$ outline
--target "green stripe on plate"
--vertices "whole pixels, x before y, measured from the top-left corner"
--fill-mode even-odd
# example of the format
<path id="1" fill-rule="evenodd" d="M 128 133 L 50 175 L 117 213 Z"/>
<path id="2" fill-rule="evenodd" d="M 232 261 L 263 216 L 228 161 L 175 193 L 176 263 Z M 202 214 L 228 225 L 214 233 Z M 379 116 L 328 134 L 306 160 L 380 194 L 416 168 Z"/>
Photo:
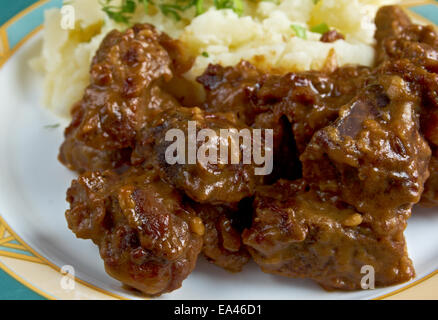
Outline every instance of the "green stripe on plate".
<path id="1" fill-rule="evenodd" d="M 0 300 L 46 300 L 44 298 L 9 276 L 9 275 L 0 269 Z"/>

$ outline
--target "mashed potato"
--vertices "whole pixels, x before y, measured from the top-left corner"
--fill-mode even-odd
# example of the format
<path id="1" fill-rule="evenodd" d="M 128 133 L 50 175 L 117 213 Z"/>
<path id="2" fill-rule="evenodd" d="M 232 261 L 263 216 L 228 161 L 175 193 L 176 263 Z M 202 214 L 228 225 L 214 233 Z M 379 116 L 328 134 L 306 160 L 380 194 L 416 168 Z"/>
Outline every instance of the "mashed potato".
<path id="1" fill-rule="evenodd" d="M 151 7 L 148 14 L 139 6 L 130 22 L 152 23 L 160 30 L 182 41 L 192 54 L 197 57 L 191 70 L 187 72 L 186 77 L 193 80 L 204 71 L 209 63 L 219 63 L 223 65 L 234 65 L 244 58 L 263 70 L 273 70 L 277 72 L 299 71 L 313 69 L 322 69 L 328 58 L 335 59 L 338 65 L 352 64 L 371 65 L 374 59 L 373 38 L 375 27 L 373 20 L 379 6 L 400 2 L 395 0 L 284 0 L 276 2 L 244 0 L 243 14 L 239 16 L 231 9 L 217 10 L 212 6 L 213 0 L 205 0 L 205 8 L 211 7 L 206 12 L 195 17 L 193 8 L 184 12 L 179 21 L 165 15 L 158 9 Z M 67 2 L 74 7 L 76 24 L 72 31 L 61 28 L 62 13 L 58 8 L 46 11 L 44 41 L 41 56 L 31 61 L 31 67 L 44 73 L 44 105 L 60 116 L 69 117 L 70 108 L 81 96 L 89 81 L 88 71 L 91 60 L 103 38 L 112 29 L 125 29 L 126 25 L 116 23 L 103 12 L 98 0 L 71 0 Z M 330 43 L 319 42 L 321 34 L 309 31 L 315 26 L 324 23 L 342 33 L 346 39 Z M 297 28 L 306 33 L 297 35 Z"/>

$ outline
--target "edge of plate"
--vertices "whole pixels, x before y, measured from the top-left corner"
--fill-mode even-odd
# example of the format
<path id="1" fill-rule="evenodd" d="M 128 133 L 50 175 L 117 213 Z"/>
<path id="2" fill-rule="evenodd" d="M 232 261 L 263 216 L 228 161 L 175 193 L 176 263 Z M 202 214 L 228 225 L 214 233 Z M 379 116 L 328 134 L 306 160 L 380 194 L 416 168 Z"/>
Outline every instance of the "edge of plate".
<path id="1" fill-rule="evenodd" d="M 120 299 L 125 300 L 126 298 L 109 291 L 104 290 L 78 278 L 75 278 L 77 285 L 74 291 L 63 290 L 60 285 L 62 278 L 68 276 L 58 266 L 50 262 L 22 240 L 7 223 L 0 214 L 0 268 L 13 278 L 28 288 L 48 299 L 76 299 L 80 298 L 95 299 Z M 44 27 L 41 23 L 17 41 L 11 49 L 9 42 L 7 29 L 22 18 L 37 9 L 43 10 L 42 5 L 59 5 L 63 0 L 39 0 L 16 15 L 0 27 L 0 69 L 15 53 L 25 43 Z M 438 269 L 429 274 L 388 293 L 373 299 L 373 300 L 394 299 L 437 299 L 435 291 L 438 284 Z M 437 1 L 430 0 L 405 0 L 401 5 L 408 10 L 415 20 L 434 24 L 434 22 L 411 10 L 413 7 L 433 5 L 438 9 Z M 48 282 L 59 287 L 51 289 L 57 294 L 50 293 L 41 288 L 47 284 L 47 278 L 42 279 L 29 274 L 23 275 L 28 267 L 34 269 L 37 265 L 40 273 L 54 277 Z"/>

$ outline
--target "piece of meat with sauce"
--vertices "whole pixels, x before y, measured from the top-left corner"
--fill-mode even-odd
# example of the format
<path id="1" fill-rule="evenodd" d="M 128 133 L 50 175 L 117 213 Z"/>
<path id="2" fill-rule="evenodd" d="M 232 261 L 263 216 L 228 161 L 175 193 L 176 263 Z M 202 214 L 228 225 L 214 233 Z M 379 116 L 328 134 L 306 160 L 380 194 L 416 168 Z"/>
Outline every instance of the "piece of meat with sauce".
<path id="1" fill-rule="evenodd" d="M 234 67 L 224 67 L 220 65 L 209 65 L 202 75 L 196 79 L 203 87 L 206 93 L 205 103 L 200 107 L 208 112 L 214 113 L 233 112 L 237 115 L 238 119 L 250 126 L 253 124 L 256 116 L 256 111 L 252 106 L 248 94 L 257 83 L 262 75 L 253 65 L 246 61 L 242 61 Z"/>
<path id="2" fill-rule="evenodd" d="M 90 85 L 86 88 L 83 98 L 72 110 L 73 121 L 65 132 L 65 141 L 61 147 L 59 158 L 61 162 L 71 169 L 81 172 L 114 168 L 129 162 L 130 151 L 135 146 L 137 132 L 146 126 L 151 118 L 162 111 L 178 105 L 174 98 L 160 88 L 161 84 L 170 80 L 178 68 L 176 58 L 165 49 L 177 50 L 178 44 L 172 44 L 172 40 L 165 35 L 156 31 L 154 27 L 147 24 L 142 25 L 138 24 L 122 33 L 115 30 L 109 33 L 104 39 L 92 61 L 90 73 Z"/>
<path id="3" fill-rule="evenodd" d="M 150 128 L 144 132 L 144 137 L 138 145 L 134 153 L 137 162 L 147 161 L 142 165 L 147 165 L 148 159 L 151 160 L 151 165 L 158 168 L 163 180 L 173 185 L 198 203 L 222 204 L 232 204 L 252 195 L 255 187 L 260 179 L 256 174 L 256 167 L 252 161 L 252 148 L 253 136 L 250 128 L 238 121 L 233 113 L 207 113 L 196 107 L 192 108 L 179 107 L 168 111 L 156 117 Z M 220 130 L 234 130 L 238 138 L 239 131 L 245 133 L 249 139 L 236 139 L 234 145 L 231 139 L 222 138 Z M 225 150 L 228 154 L 221 155 L 221 149 Z M 200 139 L 203 132 L 207 135 Z M 207 157 L 202 160 L 199 155 Z M 167 141 L 166 136 L 172 133 Z M 195 133 L 198 139 L 195 141 Z M 194 130 L 190 134 L 189 130 Z"/>
<path id="4" fill-rule="evenodd" d="M 65 212 L 69 227 L 79 238 L 90 239 L 98 246 L 108 274 L 125 284 L 149 295 L 159 295 L 177 289 L 194 268 L 203 243 L 204 224 L 191 207 L 185 204 L 181 194 L 169 185 L 161 181 L 155 172 L 133 168 L 119 175 L 111 171 L 96 173 L 87 173 L 74 180 L 67 194 L 67 200 L 70 204 L 70 209 Z"/>
<path id="5" fill-rule="evenodd" d="M 420 115 L 420 125 L 422 133 L 432 148 L 438 147 L 438 74 L 429 72 L 422 67 L 415 65 L 408 60 L 405 59 L 392 62 L 386 62 L 381 65 L 380 70 L 380 74 L 398 75 L 400 77 L 407 83 L 411 92 L 417 96 L 421 104 L 418 111 Z"/>
<path id="6" fill-rule="evenodd" d="M 435 150 L 438 146 L 438 74 L 438 34 L 434 26 L 424 26 L 413 24 L 408 16 L 399 6 L 388 6 L 380 9 L 376 17 L 377 63 L 387 63 L 386 69 L 401 76 L 406 81 L 410 83 L 412 91 L 416 91 L 422 99 L 421 120 L 421 130 L 427 140 Z M 437 205 L 438 184 L 436 174 L 438 158 L 433 153 L 429 169 L 431 175 L 425 186 L 425 190 L 421 201 L 421 205 L 430 206 Z"/>
<path id="7" fill-rule="evenodd" d="M 260 110 L 269 110 L 277 116 L 286 116 L 291 124 L 299 155 L 303 152 L 315 132 L 327 125 L 338 117 L 339 108 L 350 101 L 356 94 L 358 89 L 362 87 L 371 70 L 366 67 L 357 67 L 347 66 L 331 71 L 309 71 L 298 73 L 291 73 L 283 76 L 273 75 L 262 78 L 250 93 L 252 103 Z"/>
<path id="8" fill-rule="evenodd" d="M 65 131 L 65 139 L 60 149 L 59 158 L 60 162 L 72 170 L 82 173 L 86 171 L 104 170 L 113 168 L 117 168 L 129 162 L 131 150 L 128 148 L 114 150 L 100 149 L 94 148 L 77 139 L 75 135 L 83 119 L 84 111 L 81 104 L 76 104 L 72 110 L 72 121 Z"/>
<path id="9" fill-rule="evenodd" d="M 376 287 L 394 285 L 410 280 L 415 274 L 412 262 L 408 257 L 403 232 L 406 225 L 405 221 L 393 226 L 393 230 L 387 234 L 378 234 L 369 223 L 365 222 L 363 216 L 352 207 L 340 202 L 333 202 L 331 198 L 321 199 L 315 191 L 309 191 L 303 180 L 289 181 L 281 180 L 271 186 L 258 187 L 254 203 L 254 217 L 252 227 L 243 232 L 243 240 L 254 259 L 264 272 L 296 278 L 309 278 L 316 281 L 327 290 L 358 290 L 362 288 L 362 280 L 365 275 L 362 271 L 363 266 L 374 267 Z"/>
<path id="10" fill-rule="evenodd" d="M 432 72 L 438 72 L 438 35 L 434 26 L 430 25 L 425 26 L 421 25 L 413 24 L 410 19 L 400 6 L 387 6 L 381 8 L 377 13 L 375 20 L 377 30 L 375 36 L 377 43 L 377 55 L 376 60 L 377 64 L 390 60 L 408 59 L 412 64 L 420 65 Z"/>
<path id="11" fill-rule="evenodd" d="M 330 43 L 334 42 L 338 40 L 345 40 L 345 36 L 337 31 L 338 30 L 329 30 L 322 35 L 320 39 L 321 42 Z"/>
<path id="12" fill-rule="evenodd" d="M 204 243 L 202 251 L 207 260 L 224 269 L 231 272 L 240 272 L 244 266 L 249 262 L 250 256 L 246 248 L 243 244 L 241 238 L 241 226 L 237 223 L 239 218 L 238 215 L 243 213 L 238 210 L 234 210 L 224 206 L 205 205 L 199 204 L 193 204 L 193 207 L 197 214 L 202 220 L 205 226 Z"/>
<path id="13" fill-rule="evenodd" d="M 377 30 L 376 35 L 379 57 L 378 62 L 384 65 L 381 68 L 387 73 L 397 74 L 410 84 L 412 91 L 416 91 L 422 100 L 422 112 L 421 124 L 422 130 L 427 140 L 432 144 L 438 147 L 438 70 L 430 66 L 434 65 L 438 66 L 438 33 L 433 26 L 424 26 L 413 24 L 408 17 L 400 7 L 390 6 L 379 10 L 376 19 Z"/>
<path id="14" fill-rule="evenodd" d="M 419 121 L 420 102 L 418 96 L 409 90 L 408 84 L 400 76 L 384 74 L 370 80 L 370 84 L 359 93 L 357 97 L 341 109 L 339 119 L 334 123 L 317 132 L 301 157 L 303 165 L 303 176 L 312 189 L 327 193 L 351 205 L 364 216 L 364 221 L 383 234 L 390 232 L 396 224 L 402 224 L 410 215 L 412 206 L 420 200 L 424 184 L 429 176 L 428 166 L 431 154 L 430 148 L 420 132 Z"/>

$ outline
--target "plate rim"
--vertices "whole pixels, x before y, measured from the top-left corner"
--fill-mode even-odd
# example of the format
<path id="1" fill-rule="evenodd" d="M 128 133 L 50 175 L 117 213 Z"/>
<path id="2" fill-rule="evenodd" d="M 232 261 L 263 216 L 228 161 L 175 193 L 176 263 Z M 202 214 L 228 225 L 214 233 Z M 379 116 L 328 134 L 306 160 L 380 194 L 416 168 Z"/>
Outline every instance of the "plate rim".
<path id="1" fill-rule="evenodd" d="M 45 4 L 48 4 L 54 0 L 39 0 L 15 15 L 0 26 L 0 43 L 3 48 L 3 56 L 0 50 L 0 72 L 4 65 L 23 45 L 40 32 L 43 28 L 43 24 L 41 24 L 29 32 L 11 49 L 9 46 L 8 36 L 6 31 L 8 27 L 31 12 Z M 26 260 L 30 263 L 42 263 L 57 273 L 59 277 L 63 276 L 60 267 L 51 262 L 40 254 L 23 240 L 9 225 L 0 212 L 0 241 L 3 240 L 1 236 L 3 232 L 7 231 L 11 238 L 21 245 L 35 257 L 28 258 L 15 254 L 7 254 L 0 250 L 0 258 L 6 257 L 21 260 Z M 396 297 L 403 293 L 409 292 L 420 284 L 431 281 L 438 283 L 438 266 L 435 270 L 418 279 L 390 292 L 371 299 L 372 300 L 381 300 Z M 29 289 L 49 300 L 55 300 L 60 298 L 45 291 L 27 279 L 20 275 L 8 266 L 0 259 L 0 268 L 14 279 Z M 400 5 L 409 10 L 409 13 L 417 20 L 437 26 L 435 23 L 409 9 L 414 6 L 425 5 L 434 5 L 438 7 L 438 2 L 431 0 L 404 0 Z M 129 300 L 129 298 L 124 297 L 113 292 L 100 288 L 75 276 L 75 281 L 88 288 L 106 296 L 105 298 L 113 298 L 121 300 Z M 149 300 L 146 296 L 141 298 Z"/>

